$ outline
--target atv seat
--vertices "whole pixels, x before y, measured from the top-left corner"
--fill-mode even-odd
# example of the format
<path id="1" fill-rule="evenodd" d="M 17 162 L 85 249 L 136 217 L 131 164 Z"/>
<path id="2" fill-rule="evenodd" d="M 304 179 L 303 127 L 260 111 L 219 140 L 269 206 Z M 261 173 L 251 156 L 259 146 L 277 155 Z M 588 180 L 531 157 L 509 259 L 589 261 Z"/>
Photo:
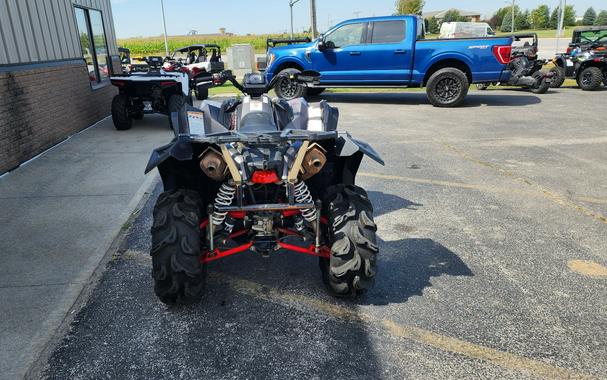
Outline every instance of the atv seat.
<path id="1" fill-rule="evenodd" d="M 277 131 L 278 129 L 275 123 L 272 115 L 268 113 L 260 111 L 255 111 L 247 114 L 242 118 L 239 127 L 239 131 L 245 133 L 247 132 L 252 133 L 257 133 Z"/>

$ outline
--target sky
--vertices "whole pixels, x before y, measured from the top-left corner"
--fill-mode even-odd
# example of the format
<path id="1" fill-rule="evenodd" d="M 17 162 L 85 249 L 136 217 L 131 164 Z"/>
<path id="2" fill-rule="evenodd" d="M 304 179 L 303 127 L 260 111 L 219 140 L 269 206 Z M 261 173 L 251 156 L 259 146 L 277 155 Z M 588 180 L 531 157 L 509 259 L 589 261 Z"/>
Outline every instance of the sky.
<path id="1" fill-rule="evenodd" d="M 172 35 L 182 35 L 193 29 L 201 34 L 218 32 L 219 28 L 224 27 L 230 32 L 237 34 L 248 34 L 281 33 L 290 30 L 289 0 L 164 0 L 167 34 Z M 117 38 L 161 35 L 163 31 L 160 0 L 111 0 Z M 317 6 L 318 29 L 322 31 L 342 20 L 359 17 L 388 15 L 394 13 L 394 0 L 316 0 Z M 460 0 L 456 1 L 442 0 L 426 0 L 425 11 L 448 9 L 454 7 L 461 9 L 479 12 L 483 15 L 489 17 L 499 8 L 511 3 L 504 0 Z M 298 31 L 309 28 L 309 0 L 300 0 L 294 7 L 294 29 Z M 570 0 L 580 17 L 588 7 L 593 6 L 596 10 L 607 9 L 607 0 Z M 546 4 L 551 8 L 558 6 L 558 0 L 515 0 L 522 9 L 531 9 L 541 4 Z"/>

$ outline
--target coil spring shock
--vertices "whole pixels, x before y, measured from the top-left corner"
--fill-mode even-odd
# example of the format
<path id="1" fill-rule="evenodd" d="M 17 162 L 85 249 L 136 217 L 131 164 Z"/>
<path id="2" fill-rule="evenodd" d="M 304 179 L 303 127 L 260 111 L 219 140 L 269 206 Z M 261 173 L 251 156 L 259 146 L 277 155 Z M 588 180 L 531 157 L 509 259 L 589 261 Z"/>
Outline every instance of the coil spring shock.
<path id="1" fill-rule="evenodd" d="M 230 206 L 234 198 L 236 188 L 224 182 L 220 188 L 215 199 L 214 204 L 216 207 L 223 206 Z M 226 218 L 227 212 L 214 211 L 211 219 L 212 219 L 213 224 L 218 226 L 222 224 Z"/>
<path id="2" fill-rule="evenodd" d="M 313 202 L 312 196 L 305 182 L 301 181 L 296 183 L 294 188 L 294 192 L 295 200 L 299 203 L 309 203 Z M 317 210 L 314 208 L 309 208 L 307 209 L 302 209 L 301 211 L 302 215 L 306 221 L 311 222 L 315 222 Z"/>

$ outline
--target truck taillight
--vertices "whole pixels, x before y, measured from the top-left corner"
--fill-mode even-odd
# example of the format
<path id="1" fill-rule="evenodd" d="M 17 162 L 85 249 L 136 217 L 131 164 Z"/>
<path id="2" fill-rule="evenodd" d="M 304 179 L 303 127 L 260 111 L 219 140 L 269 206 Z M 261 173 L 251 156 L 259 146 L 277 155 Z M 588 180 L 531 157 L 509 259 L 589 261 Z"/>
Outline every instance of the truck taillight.
<path id="1" fill-rule="evenodd" d="M 507 64 L 510 63 L 511 59 L 511 55 L 512 49 L 511 45 L 499 45 L 493 47 L 493 53 L 499 63 L 503 64 Z"/>

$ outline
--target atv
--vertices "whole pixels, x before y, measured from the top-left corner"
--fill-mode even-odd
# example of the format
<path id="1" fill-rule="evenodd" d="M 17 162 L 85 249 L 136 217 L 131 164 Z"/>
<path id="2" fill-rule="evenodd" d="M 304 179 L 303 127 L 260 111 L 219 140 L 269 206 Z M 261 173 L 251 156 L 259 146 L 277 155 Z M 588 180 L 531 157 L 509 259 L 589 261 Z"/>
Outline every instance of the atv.
<path id="1" fill-rule="evenodd" d="M 114 97 L 112 103 L 112 119 L 117 130 L 127 130 L 131 128 L 133 119 L 138 120 L 142 119 L 144 114 L 157 113 L 168 115 L 172 112 L 177 112 L 186 103 L 191 103 L 190 88 L 195 79 L 189 71 L 176 61 L 172 61 L 158 56 L 141 58 L 146 64 L 147 70 L 143 72 L 138 71 L 110 77 L 111 83 L 119 89 L 119 94 Z M 171 121 L 169 117 L 169 124 L 172 128 Z"/>
<path id="2" fill-rule="evenodd" d="M 508 68 L 512 73 L 507 83 L 481 83 L 477 84 L 477 89 L 481 90 L 485 90 L 492 84 L 508 86 L 521 86 L 528 89 L 532 92 L 538 94 L 542 94 L 547 92 L 553 79 L 554 73 L 550 72 L 545 73 L 541 71 L 542 67 L 547 63 L 545 60 L 538 59 L 538 38 L 536 33 L 531 33 L 527 34 L 518 34 L 514 35 L 514 41 L 511 56 L 511 60 Z"/>
<path id="3" fill-rule="evenodd" d="M 177 61 L 185 66 L 190 73 L 193 79 L 200 74 L 211 73 L 218 73 L 224 70 L 225 66 L 222 60 L 220 46 L 215 44 L 200 44 L 196 45 L 191 45 L 175 50 L 171 58 L 172 60 Z M 208 98 L 208 88 L 192 86 L 196 99 L 203 100 Z"/>
<path id="4" fill-rule="evenodd" d="M 176 127 L 174 139 L 168 144 L 154 150 L 147 166 L 146 174 L 157 167 L 165 190 L 158 198 L 153 211 L 152 242 L 151 253 L 156 294 L 162 302 L 169 304 L 189 304 L 202 299 L 207 264 L 239 253 L 248 252 L 267 258 L 285 251 L 318 257 L 323 280 L 330 293 L 339 296 L 353 296 L 361 294 L 372 287 L 376 271 L 378 247 L 372 205 L 365 190 L 354 183 L 361 160 L 365 155 L 383 165 L 381 157 L 368 144 L 353 138 L 346 132 L 337 131 L 338 111 L 322 100 L 319 104 L 310 104 L 303 98 L 289 100 L 268 97 L 267 93 L 274 85 L 277 78 L 267 84 L 264 74 L 247 73 L 241 85 L 229 70 L 207 79 L 216 84 L 230 82 L 245 95 L 241 98 L 231 98 L 222 102 L 204 101 L 199 109 L 186 104 L 171 116 Z M 318 82 L 320 74 L 314 72 L 292 73 L 288 78 L 304 85 Z"/>
<path id="5" fill-rule="evenodd" d="M 591 27 L 576 28 L 573 33 L 572 41 L 564 54 L 557 55 L 553 60 L 554 66 L 551 70 L 555 74 L 555 79 L 550 86 L 556 88 L 561 87 L 566 78 L 575 78 L 579 87 L 583 90 L 587 91 L 591 91 L 599 89 L 602 83 L 607 86 L 607 26 L 595 26 Z"/>

